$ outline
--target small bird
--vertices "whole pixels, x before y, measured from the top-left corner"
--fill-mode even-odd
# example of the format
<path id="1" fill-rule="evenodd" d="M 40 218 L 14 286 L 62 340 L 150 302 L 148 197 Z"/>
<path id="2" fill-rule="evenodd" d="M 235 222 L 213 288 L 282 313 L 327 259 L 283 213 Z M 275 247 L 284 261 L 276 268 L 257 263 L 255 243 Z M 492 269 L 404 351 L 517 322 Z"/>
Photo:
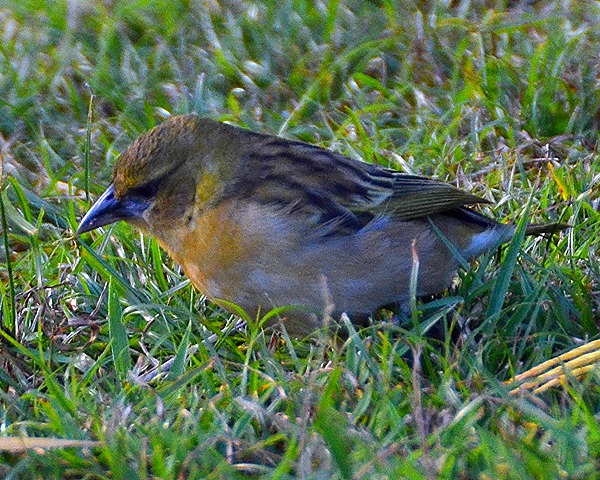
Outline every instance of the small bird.
<path id="1" fill-rule="evenodd" d="M 326 312 L 335 315 L 345 312 L 358 324 L 383 305 L 409 304 L 411 273 L 418 258 L 417 293 L 420 297 L 439 294 L 451 285 L 462 258 L 467 262 L 511 239 L 516 226 L 499 223 L 468 207 L 488 201 L 435 179 L 403 173 L 362 162 L 314 145 L 254 132 L 194 115 L 173 116 L 135 140 L 117 159 L 110 185 L 81 221 L 77 234 L 123 220 L 155 237 L 201 292 L 223 306 L 233 303 L 253 317 L 282 306 L 298 307 L 283 313 L 286 330 L 293 334 L 308 334 L 321 326 Z M 526 234 L 536 235 L 555 232 L 565 227 L 559 224 L 529 225 Z"/>

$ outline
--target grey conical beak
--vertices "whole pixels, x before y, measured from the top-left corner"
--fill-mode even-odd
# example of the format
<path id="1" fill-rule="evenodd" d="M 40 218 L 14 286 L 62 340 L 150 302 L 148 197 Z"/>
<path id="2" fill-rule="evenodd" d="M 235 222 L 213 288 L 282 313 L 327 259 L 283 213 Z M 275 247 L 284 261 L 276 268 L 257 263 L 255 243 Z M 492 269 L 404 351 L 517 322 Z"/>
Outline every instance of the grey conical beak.
<path id="1" fill-rule="evenodd" d="M 141 199 L 117 199 L 114 195 L 114 187 L 112 183 L 93 205 L 81 221 L 76 233 L 78 235 L 118 221 L 141 217 L 141 216 L 148 206 L 147 202 Z"/>

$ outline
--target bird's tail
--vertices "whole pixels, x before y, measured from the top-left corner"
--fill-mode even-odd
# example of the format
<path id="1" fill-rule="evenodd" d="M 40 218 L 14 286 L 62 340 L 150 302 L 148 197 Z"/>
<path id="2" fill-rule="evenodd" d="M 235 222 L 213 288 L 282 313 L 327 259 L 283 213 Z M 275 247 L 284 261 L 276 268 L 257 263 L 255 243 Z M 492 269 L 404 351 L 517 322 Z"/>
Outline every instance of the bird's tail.
<path id="1" fill-rule="evenodd" d="M 550 224 L 531 224 L 527 226 L 525 234 L 528 235 L 538 235 L 536 236 L 544 235 L 548 236 L 571 227 L 570 225 L 559 223 L 552 223 Z"/>

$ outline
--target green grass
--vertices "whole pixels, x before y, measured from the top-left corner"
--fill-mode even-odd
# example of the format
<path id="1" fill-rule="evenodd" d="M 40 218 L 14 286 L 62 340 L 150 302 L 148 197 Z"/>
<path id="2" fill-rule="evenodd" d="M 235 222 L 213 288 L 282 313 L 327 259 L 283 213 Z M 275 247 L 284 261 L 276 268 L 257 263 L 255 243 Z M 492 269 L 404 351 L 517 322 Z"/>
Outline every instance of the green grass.
<path id="1" fill-rule="evenodd" d="M 600 465 L 599 374 L 536 397 L 511 397 L 503 380 L 598 335 L 600 298 L 598 129 L 600 118 L 598 53 L 600 7 L 594 2 L 404 2 L 355 0 L 346 2 L 165 2 L 0 1 L 0 153 L 2 157 L 0 262 L 0 473 L 7 478 L 275 478 L 423 478 L 500 479 L 595 478 Z M 193 112 L 258 130 L 316 143 L 357 158 L 446 180 L 495 202 L 483 211 L 502 221 L 567 222 L 574 227 L 551 241 L 531 238 L 480 259 L 441 300 L 415 307 L 419 324 L 378 323 L 336 341 L 330 332 L 319 332 L 311 339 L 278 339 L 252 323 L 244 332 L 234 328 L 236 320 L 198 294 L 156 243 L 121 223 L 78 240 L 73 233 L 84 211 L 108 183 L 113 161 L 131 140 L 172 113 Z M 2 439 L 11 435 L 99 441 L 97 446 L 10 451 Z"/>

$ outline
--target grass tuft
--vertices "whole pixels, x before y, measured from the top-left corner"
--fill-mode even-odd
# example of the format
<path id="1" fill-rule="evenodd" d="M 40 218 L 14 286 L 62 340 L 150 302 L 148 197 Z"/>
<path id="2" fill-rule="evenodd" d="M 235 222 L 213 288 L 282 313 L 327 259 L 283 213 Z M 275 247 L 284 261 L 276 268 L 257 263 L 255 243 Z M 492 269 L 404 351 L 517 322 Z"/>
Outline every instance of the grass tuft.
<path id="1" fill-rule="evenodd" d="M 9 1 L 0 5 L 0 156 L 2 160 L 0 260 L 0 476 L 7 478 L 593 478 L 600 448 L 598 370 L 581 380 L 567 376 L 562 387 L 536 395 L 511 395 L 505 380 L 597 336 L 600 305 L 598 128 L 600 116 L 598 77 L 599 6 L 593 2 L 394 2 L 389 0 L 220 2 Z M 285 313 L 285 309 L 268 312 L 242 330 L 235 319 L 199 295 L 155 242 L 120 224 L 75 239 L 77 221 L 107 184 L 115 157 L 138 135 L 171 114 L 188 112 L 321 145 L 352 157 L 448 181 L 494 202 L 484 213 L 517 225 L 518 234 L 510 245 L 485 256 L 461 271 L 455 286 L 446 295 L 427 304 L 413 301 L 410 316 L 381 312 L 381 320 L 359 330 L 348 324 L 346 337 L 334 339 L 335 324 L 311 339 L 295 339 L 260 329 L 261 323 Z M 522 238 L 526 222 L 567 222 L 573 227 L 551 239 Z M 14 437 L 28 437 L 37 448 L 10 449 Z"/>

